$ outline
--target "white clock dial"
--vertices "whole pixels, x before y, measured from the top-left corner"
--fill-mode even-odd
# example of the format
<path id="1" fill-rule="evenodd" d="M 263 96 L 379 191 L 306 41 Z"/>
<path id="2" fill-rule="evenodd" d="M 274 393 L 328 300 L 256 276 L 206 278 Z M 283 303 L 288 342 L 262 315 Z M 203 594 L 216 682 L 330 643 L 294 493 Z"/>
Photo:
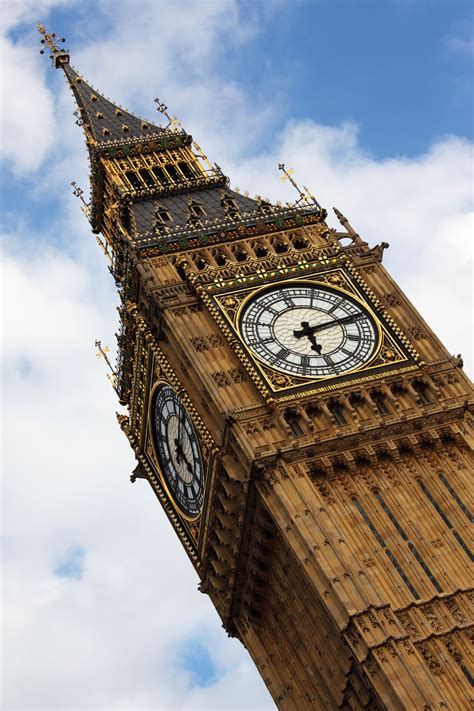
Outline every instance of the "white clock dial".
<path id="1" fill-rule="evenodd" d="M 187 516 L 194 517 L 198 515 L 202 506 L 203 494 L 203 467 L 197 434 L 193 424 L 176 392 L 168 384 L 164 383 L 158 386 L 154 392 L 152 404 L 152 425 L 155 447 L 165 482 L 169 491 L 178 505 Z"/>
<path id="2" fill-rule="evenodd" d="M 342 292 L 324 286 L 303 284 L 282 285 L 263 290 L 252 298 L 243 308 L 240 318 L 240 329 L 245 343 L 257 358 L 276 369 L 299 376 L 311 378 L 333 377 L 358 369 L 372 357 L 378 344 L 377 328 L 372 318 L 361 303 Z"/>

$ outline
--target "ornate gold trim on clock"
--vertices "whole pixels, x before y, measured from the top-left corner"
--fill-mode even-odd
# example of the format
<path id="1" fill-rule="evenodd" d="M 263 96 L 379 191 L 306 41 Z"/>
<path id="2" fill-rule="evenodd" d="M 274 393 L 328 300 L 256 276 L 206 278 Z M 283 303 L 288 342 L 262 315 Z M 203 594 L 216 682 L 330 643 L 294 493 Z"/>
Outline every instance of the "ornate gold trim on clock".
<path id="1" fill-rule="evenodd" d="M 147 454 L 153 453 L 152 460 L 160 476 L 162 486 L 172 503 L 179 512 L 180 516 L 189 522 L 195 523 L 200 517 L 202 512 L 203 494 L 199 504 L 199 511 L 194 515 L 190 515 L 178 501 L 167 480 L 167 476 L 162 465 L 158 450 L 158 434 L 155 430 L 154 425 L 154 419 L 155 397 L 159 388 L 168 388 L 180 405 L 182 404 L 182 398 L 179 394 L 178 390 L 172 387 L 168 381 L 164 379 L 159 379 L 154 383 L 150 393 L 148 404 L 147 441 Z M 197 454 L 198 463 L 203 490 L 205 485 L 206 471 L 208 462 L 199 446 Z M 184 408 L 185 413 L 190 419 L 186 409 Z"/>
<path id="2" fill-rule="evenodd" d="M 328 275 L 333 277 L 332 281 L 326 277 L 322 279 L 290 279 L 279 283 L 278 286 L 287 287 L 294 285 L 315 287 L 328 285 L 332 292 L 350 297 L 352 301 L 358 302 L 364 310 L 368 311 L 375 327 L 377 340 L 376 345 L 371 355 L 360 368 L 351 369 L 346 375 L 367 369 L 379 353 L 383 338 L 381 325 L 374 311 L 358 296 L 356 291 L 346 281 L 343 277 L 336 273 Z M 260 287 L 245 296 L 240 302 L 238 308 L 232 310 L 234 314 L 234 326 L 241 340 L 245 345 L 245 339 L 241 327 L 241 317 L 245 310 L 258 296 L 275 289 L 274 283 Z M 293 376 L 284 369 L 276 367 L 272 368 L 261 358 L 257 354 L 252 355 L 259 363 L 260 367 L 264 367 L 268 371 L 276 371 L 281 374 L 289 375 L 302 384 L 318 380 L 327 380 L 332 377 L 338 376 L 327 376 L 323 378 L 317 378 L 310 376 Z M 344 289 L 339 286 L 333 286 L 334 283 L 348 285 L 349 289 Z M 394 352 L 402 358 L 402 354 L 394 347 Z M 227 297 L 223 300 L 231 299 L 234 297 Z M 225 310 L 229 313 L 229 309 Z"/>
<path id="3" fill-rule="evenodd" d="M 293 397 L 300 388 L 302 393 L 299 397 L 315 392 L 333 390 L 343 384 L 365 382 L 371 379 L 377 379 L 388 370 L 393 374 L 406 372 L 424 365 L 419 355 L 374 294 L 352 266 L 345 255 L 339 255 L 338 259 L 321 261 L 338 262 L 338 266 L 323 267 L 319 261 L 319 269 L 296 276 L 292 274 L 285 279 L 278 275 L 270 282 L 267 273 L 255 274 L 255 280 L 250 283 L 240 283 L 228 288 L 220 286 L 213 294 L 202 284 L 194 284 L 196 291 L 204 302 L 260 392 L 269 403 L 285 399 L 285 394 L 291 390 Z M 360 367 L 343 374 L 321 378 L 296 376 L 270 366 L 254 355 L 245 344 L 239 326 L 239 317 L 246 304 L 259 293 L 276 287 L 276 285 L 307 284 L 324 287 L 347 296 L 360 303 L 369 314 L 377 329 L 378 343 L 369 359 Z M 377 371 L 383 368 L 383 374 Z M 371 374 L 362 377 L 362 373 Z"/>
<path id="4" fill-rule="evenodd" d="M 203 550 L 208 524 L 203 518 L 202 513 L 205 509 L 215 487 L 215 474 L 220 453 L 211 435 L 164 354 L 159 347 L 145 319 L 139 314 L 137 304 L 129 302 L 127 307 L 136 324 L 137 330 L 137 338 L 141 341 L 140 348 L 150 353 L 151 357 L 147 363 L 147 376 L 143 377 L 138 395 L 141 399 L 140 410 L 146 406 L 146 411 L 143 415 L 141 429 L 134 434 L 130 431 L 127 435 L 135 449 L 139 449 L 138 459 L 145 467 L 150 483 L 193 560 L 197 564 L 199 552 Z M 179 396 L 198 434 L 205 473 L 203 505 L 199 514 L 195 517 L 188 517 L 180 508 L 166 485 L 155 452 L 150 426 L 150 411 L 153 392 L 159 382 L 167 382 Z M 145 404 L 146 394 L 149 399 Z M 125 432 L 125 425 L 121 425 Z"/>

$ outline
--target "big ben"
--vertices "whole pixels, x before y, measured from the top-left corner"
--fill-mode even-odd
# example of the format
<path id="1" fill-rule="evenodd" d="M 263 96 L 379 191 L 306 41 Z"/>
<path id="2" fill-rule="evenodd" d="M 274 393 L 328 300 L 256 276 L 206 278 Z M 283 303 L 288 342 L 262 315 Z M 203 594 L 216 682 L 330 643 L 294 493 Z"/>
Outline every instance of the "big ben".
<path id="1" fill-rule="evenodd" d="M 131 479 L 148 481 L 199 576 L 201 592 L 210 597 L 229 635 L 237 637 L 249 652 L 279 709 L 471 709 L 473 680 L 469 658 L 472 635 L 472 550 L 468 494 L 472 462 L 472 388 L 459 359 L 452 358 L 382 265 L 385 242 L 371 248 L 338 210 L 339 230 L 328 227 L 326 211 L 306 189 L 299 191 L 296 203 L 281 205 L 230 190 L 228 179 L 159 103 L 168 126 L 154 126 L 110 102 L 71 67 L 69 55 L 41 25 L 42 42 L 50 50 L 54 66 L 63 71 L 75 98 L 91 162 L 91 201 L 86 214 L 108 259 L 121 299 L 115 388 L 129 415 L 117 417 L 138 461 Z"/>

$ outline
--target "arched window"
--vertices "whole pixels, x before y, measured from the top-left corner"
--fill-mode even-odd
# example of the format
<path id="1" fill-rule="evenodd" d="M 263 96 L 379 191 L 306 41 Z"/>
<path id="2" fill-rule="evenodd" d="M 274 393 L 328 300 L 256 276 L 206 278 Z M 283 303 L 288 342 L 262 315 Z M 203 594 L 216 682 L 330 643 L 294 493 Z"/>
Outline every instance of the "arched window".
<path id="1" fill-rule="evenodd" d="M 300 436 L 304 434 L 304 430 L 303 430 L 299 421 L 299 417 L 297 411 L 293 408 L 288 408 L 284 413 L 284 418 L 290 427 L 292 431 L 295 436 Z"/>
<path id="2" fill-rule="evenodd" d="M 224 210 L 225 215 L 230 218 L 235 219 L 239 217 L 240 213 L 238 205 L 235 199 L 231 196 L 222 191 L 221 196 L 221 204 Z"/>
<path id="3" fill-rule="evenodd" d="M 417 393 L 421 404 L 426 405 L 431 404 L 433 401 L 432 397 L 430 393 L 430 390 L 426 382 L 422 380 L 414 380 L 412 384 L 414 389 Z"/>
<path id="4" fill-rule="evenodd" d="M 390 412 L 385 402 L 385 395 L 379 390 L 372 390 L 370 394 L 372 400 L 376 406 L 376 407 L 380 415 L 386 415 Z"/>
<path id="5" fill-rule="evenodd" d="M 172 221 L 172 216 L 169 210 L 162 206 L 158 205 L 155 211 L 154 216 L 154 222 L 153 226 L 155 231 L 163 235 L 169 233 L 169 225 Z"/>
<path id="6" fill-rule="evenodd" d="M 275 210 L 274 209 L 270 202 L 259 197 L 258 196 L 257 201 L 258 209 L 265 214 L 269 214 L 273 212 Z"/>
<path id="7" fill-rule="evenodd" d="M 344 408 L 342 404 L 338 401 L 330 401 L 328 404 L 328 408 L 333 416 L 338 426 L 344 426 L 348 424 L 347 420 L 344 414 Z"/>
<path id="8" fill-rule="evenodd" d="M 188 215 L 187 222 L 188 226 L 195 228 L 203 227 L 202 217 L 206 216 L 206 212 L 201 203 L 194 199 L 190 199 L 188 206 Z"/>

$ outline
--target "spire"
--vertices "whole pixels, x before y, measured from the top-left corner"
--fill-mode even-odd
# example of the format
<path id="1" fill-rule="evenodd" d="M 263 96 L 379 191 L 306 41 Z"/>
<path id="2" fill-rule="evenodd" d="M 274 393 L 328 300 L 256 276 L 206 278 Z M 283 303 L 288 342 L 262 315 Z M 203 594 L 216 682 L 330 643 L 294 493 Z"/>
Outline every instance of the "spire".
<path id="1" fill-rule="evenodd" d="M 305 186 L 301 191 L 282 163 L 279 167 L 297 190 L 300 199 L 295 203 L 271 205 L 270 201 L 257 196 L 253 199 L 230 188 L 229 181 L 217 164 L 211 164 L 207 157 L 161 100 L 156 98 L 157 110 L 169 121 L 165 127 L 157 126 L 130 113 L 101 94 L 70 65 L 70 52 L 62 47 L 65 41 L 38 23 L 43 54 L 48 47 L 53 66 L 63 70 L 77 104 L 76 121 L 84 130 L 89 153 L 91 192 L 90 202 L 84 204 L 94 234 L 104 234 L 105 243 L 99 242 L 113 264 L 114 274 L 118 274 L 116 253 L 120 240 L 124 239 L 140 248 L 157 249 L 161 252 L 177 251 L 193 244 L 204 244 L 240 238 L 247 233 L 254 235 L 279 230 L 285 227 L 324 220 L 326 213 Z M 81 191 L 73 184 L 76 194 L 84 202 Z"/>
<path id="2" fill-rule="evenodd" d="M 160 137 L 165 133 L 164 129 L 136 116 L 110 101 L 96 90 L 81 77 L 67 62 L 62 66 L 77 103 L 79 112 L 78 120 L 83 127 L 88 138 L 94 143 L 103 145 L 142 142 L 147 142 L 156 137 Z"/>
<path id="3" fill-rule="evenodd" d="M 89 142 L 97 146 L 114 145 L 148 142 L 154 138 L 161 138 L 166 130 L 132 114 L 111 101 L 99 92 L 82 77 L 70 64 L 70 52 L 61 48 L 59 44 L 65 42 L 64 38 L 58 38 L 55 33 L 47 33 L 45 26 L 37 22 L 38 29 L 41 35 L 42 53 L 49 47 L 51 59 L 54 67 L 63 69 L 78 106 L 77 117 L 77 123 L 82 126 Z"/>

